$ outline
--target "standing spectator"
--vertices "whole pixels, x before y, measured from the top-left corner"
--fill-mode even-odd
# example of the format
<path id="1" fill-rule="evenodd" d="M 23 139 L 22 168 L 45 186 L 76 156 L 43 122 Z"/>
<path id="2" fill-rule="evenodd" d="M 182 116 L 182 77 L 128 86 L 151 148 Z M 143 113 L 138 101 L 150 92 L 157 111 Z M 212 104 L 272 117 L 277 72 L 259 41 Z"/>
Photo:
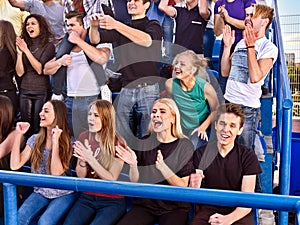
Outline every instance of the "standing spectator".
<path id="1" fill-rule="evenodd" d="M 217 94 L 212 86 L 197 74 L 205 72 L 205 66 L 202 65 L 203 63 L 193 51 L 188 50 L 178 54 L 173 61 L 173 78 L 168 79 L 165 84 L 167 92 L 174 98 L 181 115 L 181 122 L 184 134 L 190 138 L 194 145 L 195 149 L 208 142 L 210 134 L 210 126 L 212 122 L 213 113 L 216 109 L 219 103 L 218 102 Z"/>
<path id="2" fill-rule="evenodd" d="M 0 62 L 1 60 L 0 69 L 0 95 L 8 96 L 13 104 L 13 108 L 14 116 L 16 116 L 18 110 L 18 106 L 19 100 L 16 91 L 17 91 L 16 86 L 14 82 L 14 78 L 16 74 L 15 69 L 17 55 L 15 42 L 16 36 L 13 26 L 10 22 L 4 20 L 0 20 Z"/>
<path id="3" fill-rule="evenodd" d="M 208 59 L 208 65 L 210 69 L 213 69 L 212 56 L 215 39 L 214 28 L 214 9 L 215 1 L 217 0 L 207 0 L 208 9 L 210 10 L 211 14 L 209 19 L 207 22 L 206 28 L 204 34 L 203 40 L 204 52 L 204 57 Z"/>
<path id="4" fill-rule="evenodd" d="M 147 128 L 149 123 L 151 110 L 154 101 L 160 96 L 158 80 L 158 64 L 160 57 L 161 48 L 162 30 L 158 22 L 154 20 L 149 20 L 146 16 L 146 11 L 150 5 L 150 0 L 140 0 L 134 1 L 132 0 L 127 2 L 127 6 L 128 12 L 131 16 L 132 20 L 128 25 L 117 21 L 108 15 L 95 15 L 91 17 L 91 21 L 90 37 L 92 43 L 116 42 L 119 50 L 120 63 L 122 67 L 118 72 L 122 73 L 121 78 L 122 88 L 117 106 L 118 124 L 119 131 L 122 136 L 126 138 L 128 144 L 132 144 L 136 143 L 136 137 L 141 138 L 147 135 Z M 98 31 L 99 24 L 104 30 Z"/>
<path id="5" fill-rule="evenodd" d="M 18 8 L 14 7 L 6 0 L 0 0 L 0 18 L 1 20 L 5 20 L 11 22 L 15 30 L 15 32 L 17 35 L 18 37 L 21 33 L 21 28 L 23 23 L 25 19 L 29 14 L 28 12 L 24 11 L 22 11 Z"/>
<path id="6" fill-rule="evenodd" d="M 252 150 L 242 145 L 234 142 L 237 136 L 243 132 L 243 124 L 245 117 L 242 109 L 238 104 L 227 103 L 226 105 L 222 105 L 218 108 L 215 126 L 217 140 L 196 150 L 194 154 L 194 167 L 203 170 L 203 174 L 191 174 L 191 183 L 198 183 L 198 186 L 190 185 L 193 187 L 200 187 L 201 182 L 195 182 L 195 179 L 203 179 L 204 183 L 203 187 L 210 189 L 218 189 L 247 192 L 254 192 L 256 175 L 262 172 L 257 158 Z M 232 224 L 253 225 L 253 216 L 250 208 L 217 206 L 213 205 L 206 205 L 202 204 L 198 212 L 192 220 L 190 225 Z"/>
<path id="7" fill-rule="evenodd" d="M 55 48 L 53 43 L 51 42 L 53 35 L 49 26 L 44 17 L 38 14 L 31 14 L 26 18 L 22 28 L 22 32 L 21 37 L 16 38 L 17 53 L 16 72 L 18 76 L 22 78 L 21 84 L 19 88 L 20 90 L 20 104 L 21 120 L 30 123 L 31 127 L 28 132 L 28 137 L 39 131 L 39 117 L 38 115 L 47 99 L 50 91 L 50 80 L 49 76 L 45 76 L 43 72 L 43 68 L 46 62 L 53 58 L 55 53 Z"/>
<path id="8" fill-rule="evenodd" d="M 262 93 L 261 88 L 264 82 L 264 79 L 277 59 L 278 51 L 277 47 L 269 40 L 265 36 L 265 31 L 273 19 L 273 9 L 266 5 L 254 5 L 247 13 L 245 24 L 246 24 L 243 38 L 236 46 L 233 54 L 230 56 L 230 49 L 234 41 L 234 36 L 230 26 L 226 25 L 223 34 L 224 50 L 221 65 L 222 63 L 222 74 L 228 77 L 228 83 L 226 88 L 226 92 L 224 96 L 227 101 L 241 105 L 245 113 L 245 121 L 243 133 L 236 139 L 241 143 L 254 150 L 254 143 L 259 120 L 260 98 Z"/>
<path id="9" fill-rule="evenodd" d="M 74 149 L 74 154 L 78 159 L 76 169 L 77 175 L 84 178 L 85 177 L 94 179 L 113 180 L 117 180 L 124 164 L 123 160 L 115 156 L 115 146 L 120 144 L 120 143 L 117 137 L 115 111 L 112 104 L 105 100 L 98 100 L 89 104 L 89 111 L 87 119 L 89 124 L 89 130 L 80 134 L 78 141 L 75 142 Z M 124 197 L 115 195 L 98 193 L 82 192 L 77 201 L 73 206 L 66 219 L 63 225 L 80 225 L 89 224 L 114 225 L 125 212 L 126 206 Z"/>
<path id="10" fill-rule="evenodd" d="M 70 160 L 72 156 L 72 144 L 67 119 L 67 110 L 65 104 L 62 102 L 57 100 L 53 100 L 45 103 L 40 113 L 41 122 L 40 123 L 41 128 L 39 133 L 32 136 L 28 139 L 25 149 L 20 153 L 20 148 L 21 140 L 23 136 L 29 128 L 30 124 L 25 122 L 18 122 L 16 128 L 16 137 L 12 148 L 10 164 L 12 170 L 19 170 L 29 159 L 31 163 L 31 172 L 37 174 L 43 174 L 59 176 L 66 176 L 67 172 L 68 172 Z M 18 224 L 26 225 L 30 224 L 38 216 L 42 214 L 38 220 L 38 224 L 43 225 L 56 225 L 75 201 L 77 195 L 72 191 L 38 187 L 35 187 L 33 192 L 22 204 L 18 211 Z"/>
<path id="11" fill-rule="evenodd" d="M 175 55 L 183 50 L 179 48 L 181 48 L 192 50 L 197 54 L 203 54 L 203 38 L 207 22 L 210 16 L 210 12 L 208 8 L 206 0 L 186 0 L 186 7 L 183 7 L 168 5 L 168 0 L 161 0 L 159 5 L 159 9 L 163 11 L 167 15 L 175 19 L 176 24 L 175 39 L 175 44 L 179 46 L 178 50 L 177 47 L 172 50 L 174 50 L 173 55 Z"/>
<path id="12" fill-rule="evenodd" d="M 88 105 L 97 99 L 100 92 L 100 86 L 105 84 L 106 79 L 102 67 L 108 60 L 110 55 L 110 48 L 106 45 L 102 44 L 95 47 L 85 41 L 88 34 L 88 30 L 84 28 L 83 22 L 84 12 L 73 11 L 66 15 L 68 31 L 68 41 L 75 45 L 74 46 L 70 54 L 66 54 L 59 58 L 54 58 L 46 64 L 44 70 L 46 74 L 54 74 L 57 70 L 63 66 L 67 66 L 66 76 L 67 78 L 67 95 L 65 99 L 65 102 L 68 108 L 68 112 L 69 124 L 75 135 L 77 138 L 83 131 L 87 130 L 88 126 L 86 119 L 88 114 Z M 92 67 L 95 68 L 93 71 Z"/>
<path id="13" fill-rule="evenodd" d="M 64 35 L 64 25 L 63 8 L 59 3 L 54 0 L 45 0 L 41 1 L 37 0 L 8 0 L 12 6 L 19 8 L 26 11 L 30 12 L 30 14 L 39 14 L 45 17 L 46 19 L 49 23 L 52 31 L 55 35 L 56 42 L 58 42 Z"/>
<path id="14" fill-rule="evenodd" d="M 242 39 L 242 32 L 245 28 L 244 22 L 246 15 L 246 10 L 250 9 L 255 2 L 255 0 L 218 0 L 215 5 L 214 10 L 214 31 L 217 36 L 221 35 L 226 24 L 230 26 L 235 32 L 235 40 L 233 44 L 232 43 L 231 53 L 233 52 L 234 48 L 238 42 Z M 227 77 L 224 75 L 222 73 L 221 63 L 219 65 L 219 82 L 221 89 L 224 95 L 225 91 L 227 82 Z M 223 40 L 221 43 L 220 49 L 219 62 L 221 62 L 224 46 Z"/>
<path id="15" fill-rule="evenodd" d="M 139 150 L 132 151 L 129 147 L 116 146 L 117 155 L 130 165 L 129 177 L 132 182 L 153 183 L 163 185 L 168 185 L 186 187 L 188 186 L 189 176 L 194 170 L 192 163 L 193 145 L 182 133 L 180 123 L 180 115 L 176 103 L 171 99 L 164 98 L 156 100 L 152 108 L 151 121 L 149 126 L 150 136 L 147 143 L 143 144 Z M 117 225 L 145 225 L 157 223 L 161 225 L 183 225 L 187 224 L 188 217 L 191 207 L 189 203 L 178 202 L 163 200 L 136 198 L 133 202 L 131 210 L 125 215 Z"/>

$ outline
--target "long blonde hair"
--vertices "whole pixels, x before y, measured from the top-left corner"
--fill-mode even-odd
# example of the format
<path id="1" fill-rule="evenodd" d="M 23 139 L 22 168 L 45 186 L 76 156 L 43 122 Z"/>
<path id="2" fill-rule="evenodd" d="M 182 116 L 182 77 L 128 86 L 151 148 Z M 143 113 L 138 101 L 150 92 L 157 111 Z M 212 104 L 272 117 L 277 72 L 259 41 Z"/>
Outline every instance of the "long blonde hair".
<path id="1" fill-rule="evenodd" d="M 109 170 L 115 157 L 115 144 L 118 138 L 116 137 L 118 137 L 116 129 L 116 118 L 115 111 L 113 106 L 109 101 L 103 100 L 96 100 L 89 105 L 89 111 L 93 105 L 95 106 L 100 118 L 102 127 L 100 131 L 98 131 L 96 135 L 98 135 L 99 139 L 100 151 L 96 158 L 101 165 L 106 169 Z"/>
<path id="2" fill-rule="evenodd" d="M 161 99 L 157 99 L 153 104 L 153 105 L 159 102 L 160 103 L 164 104 L 170 109 L 172 116 L 176 117 L 175 118 L 175 122 L 172 124 L 171 131 L 172 136 L 178 138 L 185 138 L 187 137 L 183 134 L 180 122 L 180 115 L 179 110 L 174 100 L 170 98 L 159 98 Z M 149 134 L 153 133 L 153 128 L 150 121 L 149 127 L 148 128 Z"/>
<path id="3" fill-rule="evenodd" d="M 55 117 L 53 122 L 52 127 L 58 126 L 62 131 L 59 140 L 59 154 L 62 164 L 62 165 L 65 170 L 69 168 L 69 164 L 72 156 L 72 150 L 70 130 L 69 131 L 68 122 L 67 109 L 65 104 L 61 101 L 57 100 L 52 100 L 48 102 L 51 103 L 53 107 Z M 31 155 L 31 166 L 36 172 L 40 167 L 42 161 L 44 149 L 46 144 L 47 132 L 47 127 L 41 127 L 35 142 Z M 48 174 L 50 172 L 50 168 L 51 162 L 52 150 L 48 157 L 46 166 Z"/>

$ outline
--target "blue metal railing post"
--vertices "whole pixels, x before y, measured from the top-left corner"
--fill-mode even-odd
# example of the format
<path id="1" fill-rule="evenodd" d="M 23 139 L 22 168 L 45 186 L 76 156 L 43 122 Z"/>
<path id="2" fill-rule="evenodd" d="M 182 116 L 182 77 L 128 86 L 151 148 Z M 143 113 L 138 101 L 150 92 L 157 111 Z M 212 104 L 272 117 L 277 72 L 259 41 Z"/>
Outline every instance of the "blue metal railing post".
<path id="1" fill-rule="evenodd" d="M 16 185 L 11 184 L 7 183 L 3 183 L 3 187 L 4 203 L 4 219 L 5 225 L 18 225 L 17 208 L 17 200 Z"/>

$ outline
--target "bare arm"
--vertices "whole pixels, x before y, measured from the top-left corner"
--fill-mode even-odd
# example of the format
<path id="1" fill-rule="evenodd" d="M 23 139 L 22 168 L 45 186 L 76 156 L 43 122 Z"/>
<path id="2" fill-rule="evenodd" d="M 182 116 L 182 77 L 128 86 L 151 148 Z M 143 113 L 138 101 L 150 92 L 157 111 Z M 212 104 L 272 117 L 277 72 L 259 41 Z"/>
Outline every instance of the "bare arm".
<path id="1" fill-rule="evenodd" d="M 25 6 L 25 1 L 23 0 L 8 0 L 13 7 L 19 8 L 23 10 L 24 10 Z"/>
<path id="2" fill-rule="evenodd" d="M 251 212 L 251 208 L 247 208 L 237 207 L 233 212 L 227 215 L 215 214 L 210 217 L 209 222 L 209 223 L 216 224 L 232 224 L 237 221 L 241 219 Z M 241 191 L 244 192 L 254 192 L 255 185 L 256 179 L 256 175 L 246 175 L 248 176 L 243 176 L 242 180 L 242 184 Z"/>
<path id="3" fill-rule="evenodd" d="M 234 37 L 235 32 L 233 31 L 231 31 L 231 29 L 229 25 L 225 25 L 223 32 L 223 36 L 224 48 L 222 57 L 221 62 L 221 75 L 225 77 L 228 77 L 230 72 L 231 66 L 231 61 L 230 50 L 235 38 Z"/>
<path id="4" fill-rule="evenodd" d="M 21 168 L 30 158 L 31 153 L 31 149 L 29 145 L 26 145 L 25 149 L 21 152 L 20 151 L 21 143 L 23 140 L 23 136 L 27 131 L 29 129 L 30 125 L 29 123 L 22 122 L 18 122 L 16 126 L 16 132 L 15 137 L 12 148 L 11 153 L 10 164 L 10 168 L 13 170 L 17 170 Z"/>
<path id="5" fill-rule="evenodd" d="M 163 176 L 168 182 L 170 184 L 174 186 L 179 186 L 186 187 L 188 186 L 189 176 L 183 177 L 178 177 L 165 163 L 163 159 L 163 157 L 160 150 L 158 150 L 157 155 L 156 168 L 161 172 Z"/>
<path id="6" fill-rule="evenodd" d="M 205 0 L 199 0 L 198 3 L 199 13 L 202 18 L 206 20 L 208 19 L 210 15 L 210 11 L 208 9 L 207 1 Z"/>
<path id="7" fill-rule="evenodd" d="M 224 26 L 225 24 L 223 19 L 219 14 L 215 14 L 214 17 L 214 32 L 216 36 L 218 36 L 222 34 L 223 32 Z"/>
<path id="8" fill-rule="evenodd" d="M 176 16 L 177 12 L 175 8 L 176 7 L 171 6 L 173 5 L 168 5 L 168 0 L 161 0 L 158 7 L 159 9 L 160 10 L 170 17 L 174 18 Z"/>
<path id="9" fill-rule="evenodd" d="M 168 95 L 171 96 L 172 96 L 172 90 L 173 78 L 168 78 L 170 79 L 166 80 L 165 85 L 166 90 Z"/>
<path id="10" fill-rule="evenodd" d="M 59 126 L 56 126 L 56 127 L 52 129 L 52 151 L 51 160 L 50 171 L 51 175 L 58 175 L 58 176 L 62 175 L 65 171 L 65 170 L 63 167 L 61 159 L 59 153 L 59 138 L 62 132 L 62 130 L 57 127 Z"/>
<path id="11" fill-rule="evenodd" d="M 43 71 L 45 75 L 52 75 L 56 73 L 58 69 L 62 66 L 69 66 L 72 62 L 72 57 L 70 55 L 66 54 L 60 58 L 58 59 L 54 58 L 46 63 L 44 66 L 44 71 Z"/>

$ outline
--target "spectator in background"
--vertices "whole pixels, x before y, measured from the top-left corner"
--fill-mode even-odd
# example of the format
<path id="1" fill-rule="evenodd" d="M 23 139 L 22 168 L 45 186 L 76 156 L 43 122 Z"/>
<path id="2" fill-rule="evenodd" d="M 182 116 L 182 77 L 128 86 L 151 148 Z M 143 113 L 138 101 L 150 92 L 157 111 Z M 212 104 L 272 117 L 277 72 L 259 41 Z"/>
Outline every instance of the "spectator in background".
<path id="1" fill-rule="evenodd" d="M 246 15 L 246 10 L 252 7 L 252 5 L 256 3 L 255 0 L 218 0 L 215 5 L 214 10 L 214 30 L 216 37 L 222 34 L 225 24 L 230 25 L 231 29 L 235 31 L 235 37 L 233 45 L 232 43 L 231 53 L 233 52 L 234 48 L 238 42 L 242 39 L 242 32 L 245 28 L 244 22 Z M 227 78 L 222 72 L 221 63 L 219 65 L 219 84 L 224 95 L 226 87 L 227 82 Z M 219 62 L 221 62 L 224 46 L 224 44 L 222 40 L 220 49 Z"/>
<path id="2" fill-rule="evenodd" d="M 180 123 L 180 115 L 176 103 L 171 99 L 164 98 L 156 100 L 152 108 L 151 119 L 149 126 L 150 135 L 146 140 L 147 142 L 140 143 L 140 148 L 133 151 L 128 147 L 116 146 L 117 156 L 130 165 L 129 177 L 132 182 L 151 183 L 176 186 L 187 187 L 189 180 L 189 176 L 194 170 L 192 163 L 193 145 L 182 133 Z M 163 200 L 136 198 L 133 201 L 131 210 L 125 215 L 117 225 L 145 225 L 158 223 L 161 225 L 183 225 L 187 224 L 189 212 L 192 206 L 188 203 L 178 202 Z"/>
<path id="3" fill-rule="evenodd" d="M 56 45 L 64 35 L 64 25 L 63 8 L 59 3 L 54 0 L 45 0 L 41 1 L 37 0 L 8 0 L 12 6 L 16 7 L 29 12 L 32 14 L 39 14 L 45 17 L 46 19 L 49 23 L 52 31 L 55 35 Z M 53 41 L 55 40 L 50 40 Z"/>
<path id="4" fill-rule="evenodd" d="M 174 98 L 181 115 L 181 123 L 183 128 L 183 132 L 193 143 L 195 149 L 208 142 L 210 134 L 210 126 L 212 122 L 213 113 L 216 109 L 219 103 L 215 90 L 205 79 L 201 78 L 202 73 L 206 74 L 205 69 L 206 67 L 196 54 L 190 50 L 178 54 L 173 61 L 173 78 L 168 79 L 165 84 L 167 92 Z"/>
<path id="5" fill-rule="evenodd" d="M 236 104 L 228 103 L 225 105 L 221 105 L 218 109 L 215 123 L 216 141 L 210 143 L 196 150 L 194 154 L 194 167 L 202 170 L 204 174 L 191 174 L 191 179 L 192 187 L 197 188 L 201 187 L 211 189 L 217 189 L 237 191 L 248 192 L 254 192 L 256 176 L 262 172 L 257 158 L 252 150 L 242 145 L 235 142 L 236 137 L 243 132 L 243 124 L 245 116 L 241 107 Z M 251 212 L 251 208 L 233 207 L 218 206 L 201 204 L 199 211 L 192 220 L 190 225 L 233 224 L 246 225 L 253 225 L 253 216 Z M 203 185 L 200 184 L 203 178 Z"/>
<path id="6" fill-rule="evenodd" d="M 160 58 L 162 33 L 161 27 L 157 21 L 153 20 L 149 20 L 146 16 L 146 12 L 150 5 L 150 0 L 140 0 L 134 1 L 132 0 L 127 2 L 127 6 L 128 12 L 131 16 L 132 20 L 128 25 L 117 21 L 108 15 L 95 15 L 91 17 L 91 21 L 90 38 L 92 43 L 116 42 L 120 50 L 118 54 L 122 68 L 117 71 L 121 73 L 122 90 L 119 97 L 118 104 L 116 109 L 118 118 L 118 130 L 123 137 L 125 137 L 129 145 L 137 144 L 136 137 L 142 138 L 148 134 L 147 127 L 149 123 L 152 104 L 160 96 L 159 85 L 158 63 Z M 99 26 L 104 30 L 98 31 Z"/>
<path id="7" fill-rule="evenodd" d="M 89 111 L 87 119 L 89 124 L 89 130 L 81 133 L 74 145 L 74 155 L 78 158 L 76 170 L 78 177 L 107 180 L 117 180 L 123 167 L 124 161 L 116 157 L 115 150 L 116 146 L 122 144 L 117 136 L 116 126 L 115 111 L 112 104 L 105 100 L 99 100 L 92 102 L 89 106 Z M 80 195 L 77 201 L 73 206 L 66 219 L 63 225 L 82 225 L 89 224 L 114 225 L 118 220 L 126 211 L 126 206 L 124 197 L 111 194 L 103 194 L 99 193 L 83 192 Z"/>
<path id="8" fill-rule="evenodd" d="M 0 20 L 5 20 L 11 22 L 15 30 L 15 32 L 17 35 L 18 37 L 21 33 L 21 28 L 23 23 L 25 19 L 29 14 L 28 12 L 24 11 L 22 11 L 18 8 L 14 7 L 6 0 L 0 0 Z"/>
<path id="9" fill-rule="evenodd" d="M 105 84 L 106 78 L 102 67 L 107 63 L 111 52 L 110 47 L 106 44 L 97 45 L 96 47 L 85 41 L 88 35 L 88 30 L 84 28 L 83 21 L 84 13 L 82 12 L 73 11 L 66 15 L 68 31 L 68 39 L 74 46 L 70 54 L 66 54 L 59 58 L 55 58 L 45 64 L 44 70 L 46 74 L 54 74 L 57 70 L 63 66 L 67 66 L 66 74 L 63 75 L 67 77 L 67 95 L 65 100 L 68 110 L 69 126 L 74 132 L 76 139 L 83 131 L 87 130 L 88 126 L 86 119 L 88 114 L 88 105 L 97 99 L 99 95 L 101 86 Z"/>
<path id="10" fill-rule="evenodd" d="M 0 20 L 0 62 L 1 60 L 0 69 L 0 95 L 8 96 L 13 104 L 13 114 L 16 118 L 19 103 L 19 99 L 16 92 L 17 90 L 16 85 L 13 78 L 17 75 L 15 70 L 17 54 L 15 42 L 16 36 L 13 26 L 10 22 L 4 20 Z"/>
<path id="11" fill-rule="evenodd" d="M 192 50 L 197 54 L 203 54 L 203 38 L 207 22 L 211 14 L 208 8 L 206 0 L 186 0 L 186 7 L 180 7 L 168 5 L 168 0 L 161 0 L 159 5 L 159 9 L 163 11 L 167 15 L 175 19 L 176 24 L 175 39 L 174 43 L 176 44 L 173 50 L 173 55 L 174 55 L 187 49 Z"/>
<path id="12" fill-rule="evenodd" d="M 39 115 L 41 119 L 40 124 L 41 128 L 39 133 L 32 136 L 28 139 L 25 149 L 20 153 L 21 141 L 23 136 L 29 128 L 31 124 L 24 122 L 18 122 L 16 126 L 16 137 L 12 148 L 10 166 L 12 170 L 19 170 L 29 159 L 31 163 L 31 172 L 37 174 L 43 174 L 59 176 L 66 176 L 68 172 L 70 160 L 72 156 L 72 146 L 70 132 L 68 126 L 66 105 L 62 102 L 57 100 L 53 100 L 45 103 Z M 62 190 L 49 188 L 35 187 L 33 192 L 22 204 L 18 211 L 18 224 L 29 225 L 37 216 L 41 215 L 38 220 L 38 224 L 43 225 L 56 225 L 75 201 L 77 195 L 73 191 L 67 190 Z"/>
<path id="13" fill-rule="evenodd" d="M 27 137 L 39 131 L 39 113 L 41 110 L 43 105 L 47 100 L 51 91 L 50 82 L 50 78 L 43 73 L 43 68 L 46 62 L 53 58 L 55 53 L 55 47 L 51 40 L 53 40 L 53 34 L 45 18 L 38 14 L 30 14 L 25 20 L 24 24 L 23 24 L 21 37 L 17 37 L 16 41 L 17 51 L 16 72 L 19 77 L 23 77 L 19 88 L 20 92 L 20 104 L 21 120 L 30 123 L 31 127 L 28 131 Z"/>
<path id="14" fill-rule="evenodd" d="M 215 1 L 217 0 L 207 0 L 208 9 L 210 10 L 211 14 L 209 19 L 207 22 L 206 28 L 205 30 L 203 39 L 204 43 L 203 42 L 204 50 L 204 56 L 207 60 L 208 58 L 208 65 L 210 69 L 215 69 L 213 68 L 212 57 L 213 49 L 215 40 L 214 27 L 214 9 Z"/>

